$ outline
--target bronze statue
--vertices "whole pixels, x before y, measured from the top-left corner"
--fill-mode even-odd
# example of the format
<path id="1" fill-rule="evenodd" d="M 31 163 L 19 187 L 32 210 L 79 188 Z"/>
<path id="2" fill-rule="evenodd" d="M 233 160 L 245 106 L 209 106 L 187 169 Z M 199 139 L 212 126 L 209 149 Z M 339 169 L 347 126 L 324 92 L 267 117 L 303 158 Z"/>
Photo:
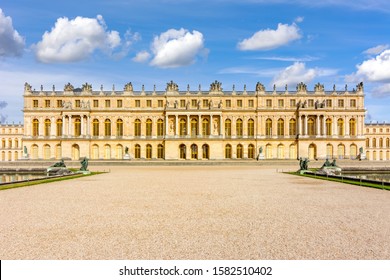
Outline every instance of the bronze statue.
<path id="1" fill-rule="evenodd" d="M 85 157 L 80 161 L 81 164 L 80 171 L 87 171 L 88 163 L 88 159 L 89 158 Z"/>

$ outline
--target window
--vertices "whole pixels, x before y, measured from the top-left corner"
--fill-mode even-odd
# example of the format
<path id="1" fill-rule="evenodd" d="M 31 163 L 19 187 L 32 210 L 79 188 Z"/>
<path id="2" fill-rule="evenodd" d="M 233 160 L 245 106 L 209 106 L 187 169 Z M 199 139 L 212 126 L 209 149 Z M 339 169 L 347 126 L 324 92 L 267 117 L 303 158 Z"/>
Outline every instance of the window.
<path id="1" fill-rule="evenodd" d="M 192 144 L 191 147 L 191 159 L 198 159 L 198 148 L 196 144 Z"/>
<path id="2" fill-rule="evenodd" d="M 191 121 L 191 136 L 197 136 L 198 134 L 198 122 L 197 118 L 192 118 Z"/>
<path id="3" fill-rule="evenodd" d="M 135 100 L 135 106 L 136 108 L 140 108 L 140 100 Z"/>
<path id="4" fill-rule="evenodd" d="M 231 121 L 230 119 L 226 119 L 225 122 L 225 136 L 231 136 Z"/>
<path id="5" fill-rule="evenodd" d="M 141 136 L 141 121 L 138 119 L 136 119 L 134 123 L 134 136 Z"/>
<path id="6" fill-rule="evenodd" d="M 209 100 L 203 100 L 203 107 L 208 107 L 208 103 L 209 105 L 208 101 Z"/>
<path id="7" fill-rule="evenodd" d="M 162 159 L 164 158 L 164 148 L 162 144 L 159 144 L 157 150 L 158 148 L 157 153 L 157 158 Z"/>
<path id="8" fill-rule="evenodd" d="M 327 99 L 326 102 L 326 106 L 327 108 L 331 108 L 332 106 L 332 100 L 331 99 Z"/>
<path id="9" fill-rule="evenodd" d="M 152 136 L 152 121 L 151 119 L 147 119 L 146 124 L 146 136 Z"/>
<path id="10" fill-rule="evenodd" d="M 44 136 L 46 136 L 46 137 L 50 136 L 51 125 L 51 121 L 49 119 L 45 119 L 44 126 Z"/>
<path id="11" fill-rule="evenodd" d="M 284 100 L 283 99 L 279 99 L 278 102 L 278 106 L 279 108 L 283 108 L 284 106 Z"/>
<path id="12" fill-rule="evenodd" d="M 187 123 L 185 118 L 181 118 L 179 122 L 179 135 L 182 136 L 186 135 L 186 129 Z"/>
<path id="13" fill-rule="evenodd" d="M 250 144 L 248 147 L 248 158 L 250 159 L 254 159 L 255 157 L 255 149 L 253 144 Z"/>
<path id="14" fill-rule="evenodd" d="M 351 99 L 350 102 L 350 107 L 355 108 L 356 108 L 356 99 Z"/>
<path id="15" fill-rule="evenodd" d="M 313 99 L 309 99 L 308 102 L 308 107 L 314 107 L 314 100 Z"/>
<path id="16" fill-rule="evenodd" d="M 39 123 L 38 119 L 34 119 L 32 123 L 32 132 L 33 136 L 39 136 Z"/>
<path id="17" fill-rule="evenodd" d="M 119 136 L 123 136 L 123 121 L 122 119 L 118 119 L 116 122 L 116 135 Z"/>
<path id="18" fill-rule="evenodd" d="M 254 100 L 248 100 L 248 106 L 249 108 L 253 108 L 254 106 Z"/>
<path id="19" fill-rule="evenodd" d="M 307 123 L 307 131 L 308 129 L 307 134 L 310 136 L 314 136 L 315 134 L 315 123 L 313 118 L 308 118 Z"/>
<path id="20" fill-rule="evenodd" d="M 339 136 L 343 136 L 344 134 L 344 120 L 342 119 L 338 119 L 337 124 L 338 134 Z"/>
<path id="21" fill-rule="evenodd" d="M 50 108 L 50 100 L 45 100 L 45 108 Z"/>
<path id="22" fill-rule="evenodd" d="M 151 159 L 152 157 L 152 146 L 149 144 L 147 144 L 146 147 L 146 159 Z"/>
<path id="23" fill-rule="evenodd" d="M 266 107 L 268 108 L 272 108 L 272 100 L 271 99 L 267 99 L 266 102 Z"/>
<path id="24" fill-rule="evenodd" d="M 164 134 L 164 123 L 162 119 L 159 119 L 157 122 L 157 136 L 163 136 Z"/>
<path id="25" fill-rule="evenodd" d="M 80 100 L 75 100 L 75 106 L 76 108 L 80 108 Z"/>
<path id="26" fill-rule="evenodd" d="M 239 118 L 236 122 L 236 134 L 238 137 L 242 137 L 243 135 L 243 121 L 240 119 Z"/>
<path id="27" fill-rule="evenodd" d="M 372 141 L 372 147 L 375 148 L 376 148 L 376 138 L 373 138 Z"/>
<path id="28" fill-rule="evenodd" d="M 343 108 L 344 106 L 344 100 L 343 99 L 339 99 L 338 102 L 338 106 L 339 108 Z"/>
<path id="29" fill-rule="evenodd" d="M 231 108 L 231 100 L 226 100 L 225 104 L 226 102 L 225 106 L 226 105 L 227 108 Z"/>
<path id="30" fill-rule="evenodd" d="M 225 147 L 225 158 L 227 159 L 231 159 L 232 157 L 232 148 L 230 144 L 227 144 Z"/>
<path id="31" fill-rule="evenodd" d="M 237 106 L 238 108 L 242 108 L 242 100 L 237 100 Z"/>
<path id="32" fill-rule="evenodd" d="M 105 106 L 106 108 L 110 108 L 111 107 L 111 103 L 110 100 L 105 100 Z"/>
<path id="33" fill-rule="evenodd" d="M 134 156 L 136 159 L 140 159 L 141 157 L 141 148 L 139 144 L 136 144 L 135 147 L 135 151 Z"/>
<path id="34" fill-rule="evenodd" d="M 117 99 L 117 108 L 122 108 L 123 106 L 123 102 L 120 98 L 118 101 Z"/>
<path id="35" fill-rule="evenodd" d="M 93 100 L 93 106 L 94 108 L 98 108 L 99 106 L 99 100 Z"/>
<path id="36" fill-rule="evenodd" d="M 181 108 L 185 108 L 186 107 L 186 103 L 185 100 L 180 100 L 180 106 Z"/>
<path id="37" fill-rule="evenodd" d="M 163 107 L 163 100 L 158 100 L 158 107 L 161 108 Z"/>
<path id="38" fill-rule="evenodd" d="M 296 105 L 296 100 L 294 99 L 290 99 L 290 107 L 295 107 Z"/>
<path id="39" fill-rule="evenodd" d="M 105 136 L 111 136 L 111 121 L 108 119 L 106 119 L 104 123 L 105 131 Z"/>
<path id="40" fill-rule="evenodd" d="M 210 134 L 210 129 L 209 120 L 206 118 L 205 117 L 202 121 L 202 135 L 207 136 L 211 135 Z"/>
<path id="41" fill-rule="evenodd" d="M 63 123 L 62 119 L 58 119 L 56 122 L 56 136 L 62 136 L 62 129 Z"/>
<path id="42" fill-rule="evenodd" d="M 62 108 L 63 107 L 62 102 L 62 100 L 57 100 L 57 108 Z"/>
<path id="43" fill-rule="evenodd" d="M 266 130 L 266 134 L 267 136 L 271 136 L 272 134 L 272 120 L 268 118 L 266 121 L 266 127 L 265 125 Z"/>
<path id="44" fill-rule="evenodd" d="M 277 135 L 280 136 L 284 136 L 284 120 L 280 118 L 279 120 L 278 118 L 277 125 Z"/>
<path id="45" fill-rule="evenodd" d="M 351 136 L 356 136 L 356 120 L 352 118 L 352 119 L 349 120 L 349 132 Z"/>
<path id="46" fill-rule="evenodd" d="M 183 144 L 182 143 L 179 147 L 179 151 L 180 159 L 186 159 L 186 146 Z"/>
<path id="47" fill-rule="evenodd" d="M 254 121 L 253 119 L 249 119 L 248 122 L 248 136 L 253 137 L 254 135 Z"/>
<path id="48" fill-rule="evenodd" d="M 38 108 L 38 100 L 33 100 L 33 108 Z"/>
<path id="49" fill-rule="evenodd" d="M 81 120 L 80 118 L 76 118 L 74 122 L 74 135 L 76 136 L 80 136 L 81 134 Z"/>
<path id="50" fill-rule="evenodd" d="M 147 107 L 150 108 L 152 107 L 152 100 L 147 100 Z"/>
<path id="51" fill-rule="evenodd" d="M 192 101 L 191 99 L 191 107 L 196 108 L 197 106 L 197 100 L 193 99 Z"/>
<path id="52" fill-rule="evenodd" d="M 238 159 L 242 159 L 243 157 L 243 146 L 240 144 L 238 144 L 236 150 L 236 155 Z"/>
<path id="53" fill-rule="evenodd" d="M 332 136 L 332 121 L 329 117 L 326 121 L 326 135 L 330 136 L 331 134 Z"/>
<path id="54" fill-rule="evenodd" d="M 99 121 L 98 119 L 94 119 L 92 124 L 93 132 L 93 136 L 99 136 Z"/>
<path id="55" fill-rule="evenodd" d="M 383 139 L 381 138 L 379 138 L 379 148 L 383 148 Z"/>
<path id="56" fill-rule="evenodd" d="M 295 136 L 296 134 L 296 120 L 294 119 L 290 119 L 289 124 L 289 135 L 291 136 Z"/>

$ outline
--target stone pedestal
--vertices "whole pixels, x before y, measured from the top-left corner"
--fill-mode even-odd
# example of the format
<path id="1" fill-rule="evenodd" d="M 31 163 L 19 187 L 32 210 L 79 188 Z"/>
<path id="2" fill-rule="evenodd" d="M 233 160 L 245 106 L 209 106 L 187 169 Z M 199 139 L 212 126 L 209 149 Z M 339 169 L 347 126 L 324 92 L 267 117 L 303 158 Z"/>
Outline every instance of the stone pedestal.
<path id="1" fill-rule="evenodd" d="M 257 159 L 260 160 L 264 160 L 265 158 L 264 154 L 262 153 L 259 154 Z"/>
<path id="2" fill-rule="evenodd" d="M 366 158 L 366 153 L 360 153 L 359 158 L 361 160 L 365 160 Z"/>
<path id="3" fill-rule="evenodd" d="M 130 154 L 126 153 L 123 157 L 124 160 L 130 160 L 131 159 Z"/>

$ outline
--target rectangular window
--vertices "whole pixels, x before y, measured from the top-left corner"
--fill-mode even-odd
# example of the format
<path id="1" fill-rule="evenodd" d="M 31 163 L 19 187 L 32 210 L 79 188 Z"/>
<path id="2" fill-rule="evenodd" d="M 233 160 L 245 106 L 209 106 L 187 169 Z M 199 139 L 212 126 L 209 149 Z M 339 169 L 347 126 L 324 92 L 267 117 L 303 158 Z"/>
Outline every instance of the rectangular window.
<path id="1" fill-rule="evenodd" d="M 120 98 L 120 100 L 117 100 L 117 108 L 122 108 L 123 106 L 123 102 Z"/>
<path id="2" fill-rule="evenodd" d="M 75 106 L 76 108 L 80 108 L 80 100 L 75 100 Z"/>
<path id="3" fill-rule="evenodd" d="M 163 107 L 163 100 L 158 100 L 158 107 L 161 108 Z"/>
<path id="4" fill-rule="evenodd" d="M 283 99 L 279 99 L 278 102 L 278 106 L 279 108 L 283 108 L 284 106 L 284 100 Z"/>
<path id="5" fill-rule="evenodd" d="M 198 100 L 195 99 L 191 100 L 191 106 L 194 108 L 198 107 L 197 106 L 197 101 Z"/>
<path id="6" fill-rule="evenodd" d="M 208 103 L 209 105 L 208 101 L 209 100 L 203 100 L 203 107 L 208 107 Z"/>
<path id="7" fill-rule="evenodd" d="M 268 108 L 272 108 L 272 100 L 271 99 L 267 99 L 266 102 L 266 107 Z"/>
<path id="8" fill-rule="evenodd" d="M 98 108 L 99 106 L 99 100 L 93 100 L 93 106 L 94 108 Z"/>
<path id="9" fill-rule="evenodd" d="M 33 106 L 34 108 L 38 108 L 38 100 L 33 100 Z"/>
<path id="10" fill-rule="evenodd" d="M 331 108 L 332 106 L 332 100 L 331 99 L 327 99 L 326 102 L 326 106 L 327 108 Z"/>
<path id="11" fill-rule="evenodd" d="M 355 108 L 356 108 L 356 99 L 351 99 L 350 102 L 350 107 Z"/>
<path id="12" fill-rule="evenodd" d="M 111 107 L 111 103 L 110 100 L 105 100 L 105 106 L 106 108 L 110 108 Z"/>
<path id="13" fill-rule="evenodd" d="M 147 100 L 147 107 L 150 108 L 152 107 L 152 100 Z"/>
<path id="14" fill-rule="evenodd" d="M 231 107 L 231 100 L 226 100 L 226 107 L 229 108 Z"/>
<path id="15" fill-rule="evenodd" d="M 248 100 L 248 106 L 249 108 L 253 108 L 254 106 L 254 100 Z"/>
<path id="16" fill-rule="evenodd" d="M 314 107 L 314 100 L 313 99 L 309 99 L 308 102 L 308 107 Z"/>
<path id="17" fill-rule="evenodd" d="M 49 108 L 50 106 L 50 100 L 45 100 L 45 108 Z"/>
<path id="18" fill-rule="evenodd" d="M 140 100 L 135 100 L 135 106 L 136 108 L 140 108 Z"/>
<path id="19" fill-rule="evenodd" d="M 181 108 L 185 108 L 186 104 L 184 103 L 186 103 L 185 100 L 180 100 L 180 106 Z"/>
<path id="20" fill-rule="evenodd" d="M 294 99 L 290 99 L 290 107 L 296 107 L 296 100 Z"/>
<path id="21" fill-rule="evenodd" d="M 63 107 L 62 104 L 62 100 L 57 100 L 57 106 L 58 108 L 62 108 Z"/>
<path id="22" fill-rule="evenodd" d="M 237 106 L 238 108 L 242 108 L 242 100 L 237 100 Z"/>
<path id="23" fill-rule="evenodd" d="M 338 106 L 339 108 L 343 108 L 344 106 L 344 100 L 343 99 L 339 99 L 338 102 Z"/>

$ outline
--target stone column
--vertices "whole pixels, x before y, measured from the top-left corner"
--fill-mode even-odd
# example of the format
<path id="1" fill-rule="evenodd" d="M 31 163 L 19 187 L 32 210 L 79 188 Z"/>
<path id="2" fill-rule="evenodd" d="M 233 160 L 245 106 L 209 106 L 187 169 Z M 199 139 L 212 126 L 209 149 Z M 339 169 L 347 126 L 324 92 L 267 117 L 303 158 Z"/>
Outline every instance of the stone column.
<path id="1" fill-rule="evenodd" d="M 72 129 L 72 123 L 71 125 L 72 121 L 72 115 L 69 115 L 68 118 L 68 135 L 69 137 L 72 136 L 72 132 L 71 127 Z"/>
<path id="2" fill-rule="evenodd" d="M 333 135 L 335 135 L 336 137 L 337 133 L 337 127 L 338 123 L 337 125 L 337 120 L 336 116 L 333 116 L 332 119 L 333 119 L 332 123 L 333 129 Z"/>
<path id="3" fill-rule="evenodd" d="M 345 126 L 345 135 L 348 136 L 350 135 L 349 126 L 349 120 L 346 116 L 345 118 L 345 122 L 344 120 Z"/>
<path id="4" fill-rule="evenodd" d="M 80 126 L 81 131 L 80 132 L 80 136 L 84 136 L 85 135 L 84 130 L 84 116 L 82 115 L 80 115 L 80 124 L 81 128 Z"/>
<path id="5" fill-rule="evenodd" d="M 317 137 L 320 136 L 320 117 L 318 114 L 316 117 L 316 133 Z"/>
<path id="6" fill-rule="evenodd" d="M 175 136 L 179 135 L 179 124 L 178 115 L 175 115 L 175 123 L 174 134 Z"/>
<path id="7" fill-rule="evenodd" d="M 326 133 L 326 118 L 327 117 L 323 116 L 322 121 L 322 135 L 324 135 L 325 137 Z"/>
<path id="8" fill-rule="evenodd" d="M 56 135 L 56 120 L 53 116 L 51 119 L 51 121 L 50 136 L 53 137 L 57 136 Z"/>
<path id="9" fill-rule="evenodd" d="M 303 116 L 305 117 L 304 122 L 304 128 L 303 126 L 304 131 L 304 135 L 308 136 L 306 135 L 308 135 L 307 131 L 308 133 L 308 127 L 307 126 L 308 120 L 308 116 L 307 115 Z"/>
<path id="10" fill-rule="evenodd" d="M 90 127 L 91 125 L 90 120 L 90 116 L 87 116 L 87 128 L 86 135 L 89 136 L 90 136 Z M 125 123 L 123 123 L 123 126 L 125 126 Z"/>
<path id="11" fill-rule="evenodd" d="M 190 126 L 190 117 L 188 114 L 187 116 L 186 131 L 186 135 L 191 135 Z"/>
<path id="12" fill-rule="evenodd" d="M 166 135 L 170 134 L 168 132 L 169 126 L 169 122 L 168 119 L 169 121 L 169 117 L 167 114 L 165 117 L 165 135 Z"/>
<path id="13" fill-rule="evenodd" d="M 63 115 L 62 120 L 62 129 L 61 127 L 62 132 L 62 136 L 65 136 L 65 119 L 66 121 L 65 115 Z"/>
<path id="14" fill-rule="evenodd" d="M 302 116 L 300 116 L 302 115 L 298 116 L 297 126 L 297 130 L 299 134 L 299 136 L 302 136 L 303 131 L 302 128 Z"/>

